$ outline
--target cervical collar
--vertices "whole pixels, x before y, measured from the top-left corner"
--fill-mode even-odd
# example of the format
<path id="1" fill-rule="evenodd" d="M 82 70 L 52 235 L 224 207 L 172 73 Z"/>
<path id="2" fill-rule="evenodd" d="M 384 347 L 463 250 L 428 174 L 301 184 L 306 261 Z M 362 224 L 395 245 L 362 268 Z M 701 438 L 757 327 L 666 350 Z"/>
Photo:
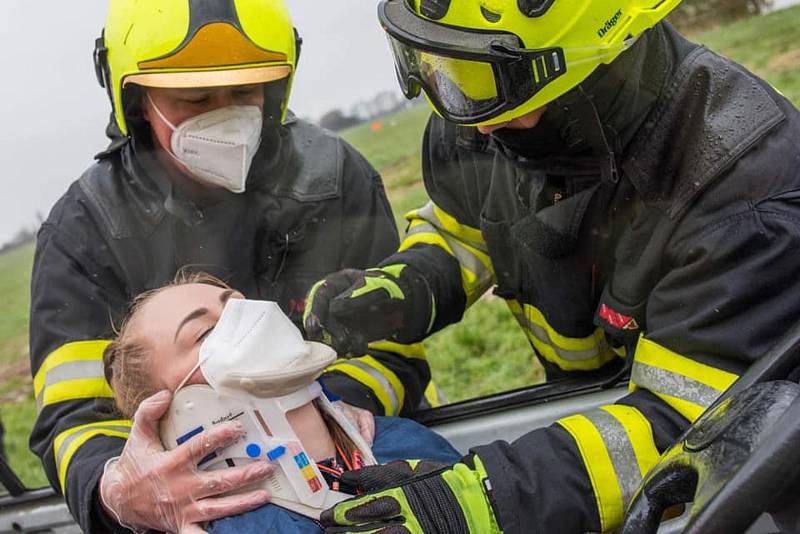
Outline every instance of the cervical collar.
<path id="1" fill-rule="evenodd" d="M 340 409 L 329 401 L 317 381 L 305 387 L 283 397 L 260 398 L 248 393 L 231 396 L 218 393 L 208 385 L 192 385 L 179 390 L 175 395 L 169 410 L 161 422 L 161 439 L 166 449 L 173 449 L 204 431 L 228 421 L 239 421 L 244 427 L 244 435 L 226 449 L 209 455 L 198 465 L 201 470 L 215 470 L 244 465 L 259 459 L 269 460 L 275 464 L 276 470 L 258 486 L 270 492 L 272 503 L 317 520 L 322 511 L 352 496 L 329 489 L 316 464 L 316 460 L 309 456 L 286 418 L 286 413 L 316 400 L 321 408 L 335 420 L 357 447 L 367 466 L 376 464 L 370 448 Z"/>

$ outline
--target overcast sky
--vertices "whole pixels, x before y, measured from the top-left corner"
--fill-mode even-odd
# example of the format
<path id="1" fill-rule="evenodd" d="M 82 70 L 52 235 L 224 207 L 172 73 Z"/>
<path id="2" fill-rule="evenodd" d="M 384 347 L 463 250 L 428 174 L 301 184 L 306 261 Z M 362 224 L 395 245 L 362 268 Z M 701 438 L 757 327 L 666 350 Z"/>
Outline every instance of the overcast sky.
<path id="1" fill-rule="evenodd" d="M 106 18 L 106 0 L 41 0 L 18 2 L 0 18 L 0 50 L 4 51 L 1 63 L 3 72 L 0 89 L 0 173 L 3 189 L 0 199 L 0 245 L 10 239 L 20 227 L 34 223 L 37 210 L 46 217 L 54 203 L 91 162 L 93 155 L 103 149 L 106 143 L 104 132 L 110 108 L 105 92 L 96 84 L 91 57 L 94 41 Z M 304 38 L 303 53 L 290 106 L 301 116 L 316 118 L 335 106 L 349 109 L 353 103 L 387 89 L 396 90 L 394 71 L 383 34 L 376 21 L 376 0 L 287 0 L 296 25 Z"/>

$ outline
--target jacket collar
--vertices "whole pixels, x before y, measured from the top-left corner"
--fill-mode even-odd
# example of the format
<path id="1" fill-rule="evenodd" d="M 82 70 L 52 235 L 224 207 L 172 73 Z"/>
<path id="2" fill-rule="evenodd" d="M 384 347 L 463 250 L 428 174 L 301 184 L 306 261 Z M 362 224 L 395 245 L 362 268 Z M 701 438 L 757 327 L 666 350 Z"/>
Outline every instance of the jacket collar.
<path id="1" fill-rule="evenodd" d="M 632 141 L 622 164 L 624 173 L 645 201 L 659 206 L 672 218 L 678 218 L 697 196 L 735 163 L 744 153 L 786 118 L 761 82 L 736 64 L 699 46 L 688 54 L 677 69 L 669 86 Z"/>

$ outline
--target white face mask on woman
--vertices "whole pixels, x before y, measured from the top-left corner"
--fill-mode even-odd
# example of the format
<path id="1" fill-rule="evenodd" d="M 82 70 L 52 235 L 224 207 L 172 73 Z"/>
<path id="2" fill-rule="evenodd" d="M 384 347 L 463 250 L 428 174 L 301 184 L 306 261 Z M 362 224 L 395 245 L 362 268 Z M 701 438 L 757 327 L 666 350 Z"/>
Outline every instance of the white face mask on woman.
<path id="1" fill-rule="evenodd" d="M 276 397 L 290 394 L 309 385 L 337 358 L 335 352 L 323 345 L 305 342 L 301 333 L 275 302 L 243 299 L 229 299 L 226 304 L 213 331 L 206 337 L 201 346 L 197 365 L 187 374 L 178 389 L 200 368 L 206 381 L 216 392 L 236 395 L 237 390 L 263 397 Z"/>
<path id="2" fill-rule="evenodd" d="M 164 115 L 151 98 L 147 95 L 152 107 L 164 123 L 172 129 L 170 154 L 200 180 L 213 185 L 223 187 L 235 193 L 241 193 L 245 191 L 247 177 L 254 157 L 260 144 L 263 120 L 261 108 L 254 106 L 226 106 L 188 119 L 176 127 Z"/>

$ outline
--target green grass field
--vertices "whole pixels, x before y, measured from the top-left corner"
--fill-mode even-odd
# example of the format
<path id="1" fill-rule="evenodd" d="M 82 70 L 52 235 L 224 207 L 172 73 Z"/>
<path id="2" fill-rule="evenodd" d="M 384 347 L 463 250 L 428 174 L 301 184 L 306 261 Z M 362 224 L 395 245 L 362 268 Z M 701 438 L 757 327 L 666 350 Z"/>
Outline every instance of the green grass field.
<path id="1" fill-rule="evenodd" d="M 14 467 L 25 483 L 32 487 L 46 485 L 46 480 L 37 459 L 28 449 L 28 436 L 36 414 L 35 403 L 33 399 L 28 353 L 28 322 L 30 274 L 33 257 L 33 244 L 0 255 L 0 292 L 3 296 L 0 315 L 0 418 L 6 429 L 4 445 Z"/>
<path id="2" fill-rule="evenodd" d="M 29 245 L 13 251 L 0 255 L 0 272 L 4 274 L 0 279 L 0 292 L 3 296 L 2 307 L 3 311 L 0 315 L 0 374 L 4 366 L 11 365 L 27 358 L 27 334 L 29 299 L 30 273 L 33 256 L 33 246 Z"/>
<path id="3" fill-rule="evenodd" d="M 692 37 L 696 41 L 702 43 L 721 54 L 734 59 L 769 82 L 797 105 L 800 105 L 800 6 L 796 6 L 753 19 L 748 19 Z"/>
<path id="4" fill-rule="evenodd" d="M 479 301 L 466 315 L 463 321 L 432 337 L 426 344 L 435 379 L 449 400 L 455 401 L 536 383 L 542 379 L 541 369 L 534 363 L 527 342 L 500 300 L 488 297 Z M 28 291 L 33 250 L 31 245 L 0 256 L 0 289 L 3 295 L 0 317 L 0 416 L 6 428 L 6 446 L 13 466 L 31 487 L 46 483 L 36 460 L 27 448 L 28 435 L 35 416 L 27 352 Z M 796 103 L 800 105 L 800 41 L 796 32 L 800 25 L 800 6 L 752 19 L 695 36 L 695 40 L 741 62 L 774 85 Z M 423 205 L 427 199 L 420 177 L 420 155 L 421 135 L 429 112 L 426 106 L 420 106 L 381 120 L 381 128 L 376 132 L 369 123 L 343 132 L 343 136 L 361 151 L 381 171 L 400 229 L 406 226 L 401 216 L 407 211 Z"/>

